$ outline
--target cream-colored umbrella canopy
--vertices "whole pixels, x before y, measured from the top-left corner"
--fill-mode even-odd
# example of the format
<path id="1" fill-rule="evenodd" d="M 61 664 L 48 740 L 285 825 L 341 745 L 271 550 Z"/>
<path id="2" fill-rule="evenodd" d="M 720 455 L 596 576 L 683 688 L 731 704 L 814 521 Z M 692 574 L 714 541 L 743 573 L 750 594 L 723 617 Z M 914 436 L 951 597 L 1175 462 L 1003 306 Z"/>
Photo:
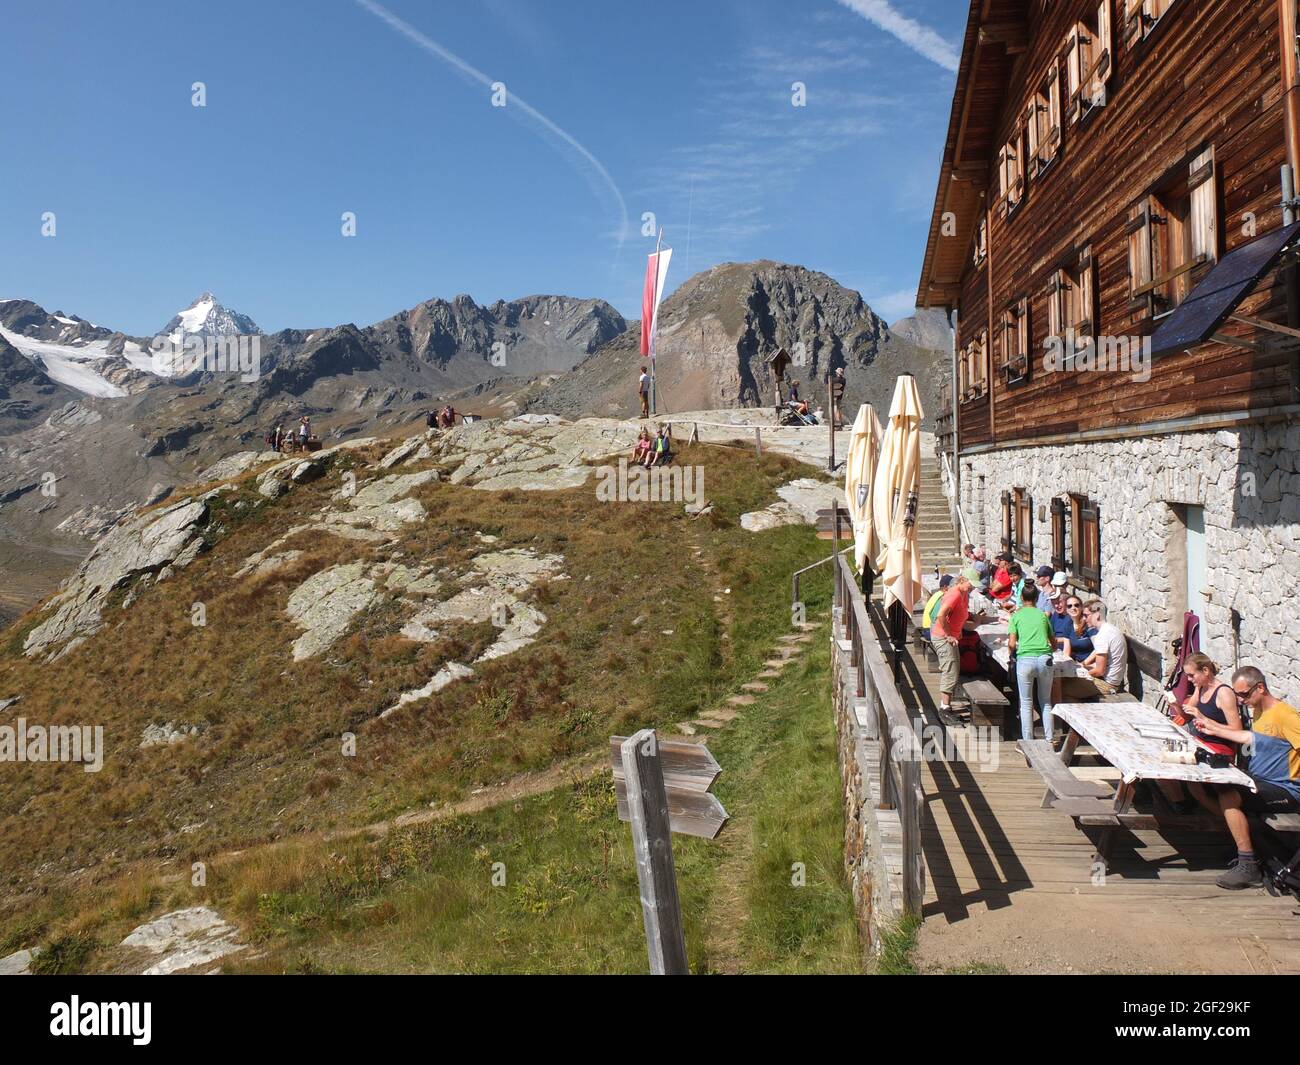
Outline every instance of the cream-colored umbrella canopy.
<path id="1" fill-rule="evenodd" d="M 871 498 L 871 487 L 878 459 L 881 429 L 877 416 L 870 404 L 861 404 L 851 432 L 850 446 L 846 466 L 846 483 L 845 490 L 854 533 L 856 567 L 861 574 L 868 560 L 874 561 L 879 548 L 879 541 L 875 531 Z"/>
<path id="2" fill-rule="evenodd" d="M 921 422 L 923 415 L 914 377 L 905 373 L 898 378 L 887 424 L 883 434 L 871 498 L 874 525 L 879 541 L 875 567 L 883 582 L 885 608 L 898 601 L 909 614 L 923 593 L 917 527 L 921 464 Z"/>

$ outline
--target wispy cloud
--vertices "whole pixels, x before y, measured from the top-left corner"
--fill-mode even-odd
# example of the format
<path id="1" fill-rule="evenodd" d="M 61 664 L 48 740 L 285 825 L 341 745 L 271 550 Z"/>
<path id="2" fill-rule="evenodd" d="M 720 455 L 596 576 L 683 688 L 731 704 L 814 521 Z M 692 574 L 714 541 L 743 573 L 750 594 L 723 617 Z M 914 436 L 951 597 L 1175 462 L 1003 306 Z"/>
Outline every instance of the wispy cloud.
<path id="1" fill-rule="evenodd" d="M 523 116 L 541 128 L 542 135 L 568 157 L 595 192 L 618 217 L 616 232 L 618 247 L 622 247 L 629 230 L 627 210 L 623 196 L 605 166 L 585 147 L 571 135 L 515 93 L 510 92 L 505 110 L 510 114 Z M 494 80 L 374 0 L 355 0 L 358 5 L 377 17 L 425 51 L 433 55 L 467 79 L 491 89 Z"/>
<path id="2" fill-rule="evenodd" d="M 936 32 L 900 12 L 887 0 L 837 0 L 841 5 L 855 12 L 890 34 L 921 55 L 947 70 L 954 72 L 958 70 L 960 59 L 958 51 L 946 40 Z"/>
<path id="3" fill-rule="evenodd" d="M 681 249 L 689 245 L 694 263 L 742 258 L 764 251 L 759 239 L 782 222 L 807 175 L 829 156 L 845 151 L 851 144 L 904 129 L 914 98 L 886 89 L 860 90 L 861 73 L 871 65 L 860 48 L 847 47 L 840 39 L 813 35 L 781 42 L 754 44 L 697 78 L 699 104 L 695 114 L 707 135 L 670 148 L 642 174 L 644 184 L 632 191 L 655 211 Z M 807 107 L 792 106 L 793 82 L 807 83 Z"/>
<path id="4" fill-rule="evenodd" d="M 914 287 L 864 298 L 874 312 L 889 322 L 894 322 L 901 318 L 912 315 L 915 311 L 916 291 Z"/>

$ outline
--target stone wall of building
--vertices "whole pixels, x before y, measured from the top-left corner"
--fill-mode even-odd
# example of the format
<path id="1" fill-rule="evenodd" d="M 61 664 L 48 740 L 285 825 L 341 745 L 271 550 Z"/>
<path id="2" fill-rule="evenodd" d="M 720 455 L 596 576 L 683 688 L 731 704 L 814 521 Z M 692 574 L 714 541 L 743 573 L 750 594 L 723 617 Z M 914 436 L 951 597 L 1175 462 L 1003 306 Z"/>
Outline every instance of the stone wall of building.
<path id="1" fill-rule="evenodd" d="M 1300 452 L 1300 423 L 1287 423 L 1060 446 L 1008 449 L 961 457 L 961 506 L 973 530 L 994 554 L 1001 547 L 1001 492 L 1023 487 L 1032 495 L 1034 506 L 1033 541 L 1035 565 L 1051 563 L 1050 499 L 1072 493 L 1086 496 L 1101 505 L 1101 596 L 1110 607 L 1110 619 L 1129 635 L 1168 658 L 1170 640 L 1181 631 L 1186 537 L 1179 507 L 1204 507 L 1209 599 L 1202 622 L 1202 648 L 1227 671 L 1235 661 L 1231 611 L 1240 613 L 1240 663 L 1260 666 L 1278 696 L 1300 703 Z"/>

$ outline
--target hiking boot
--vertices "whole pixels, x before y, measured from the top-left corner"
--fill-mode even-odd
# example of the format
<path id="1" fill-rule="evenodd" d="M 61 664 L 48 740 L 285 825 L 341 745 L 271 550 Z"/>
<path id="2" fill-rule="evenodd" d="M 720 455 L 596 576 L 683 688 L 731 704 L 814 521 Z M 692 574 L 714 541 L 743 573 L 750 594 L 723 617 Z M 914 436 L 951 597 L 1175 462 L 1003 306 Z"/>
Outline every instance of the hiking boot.
<path id="1" fill-rule="evenodd" d="M 952 728 L 965 728 L 969 723 L 968 717 L 963 717 L 956 707 L 939 705 L 938 710 L 938 714 L 941 721 L 945 726 Z"/>
<path id="2" fill-rule="evenodd" d="M 1217 886 L 1223 889 L 1236 890 L 1261 886 L 1263 882 L 1262 872 L 1258 860 L 1254 858 L 1245 859 L 1239 856 L 1233 862 L 1228 871 L 1218 877 L 1216 881 Z"/>

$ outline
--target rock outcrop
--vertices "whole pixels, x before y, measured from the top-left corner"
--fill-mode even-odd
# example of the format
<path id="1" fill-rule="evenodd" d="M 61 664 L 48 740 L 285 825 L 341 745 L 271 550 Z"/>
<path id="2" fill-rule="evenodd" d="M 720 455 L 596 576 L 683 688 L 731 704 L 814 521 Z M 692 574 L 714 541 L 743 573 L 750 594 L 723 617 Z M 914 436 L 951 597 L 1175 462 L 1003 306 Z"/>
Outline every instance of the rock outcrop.
<path id="1" fill-rule="evenodd" d="M 54 612 L 28 634 L 23 651 L 31 657 L 60 649 L 63 654 L 102 626 L 102 611 L 111 593 L 143 575 L 155 575 L 169 565 L 182 566 L 191 561 L 203 547 L 202 528 L 208 517 L 208 506 L 204 500 L 185 500 L 163 508 L 136 514 L 110 531 L 98 542 L 64 589 L 50 602 Z"/>

